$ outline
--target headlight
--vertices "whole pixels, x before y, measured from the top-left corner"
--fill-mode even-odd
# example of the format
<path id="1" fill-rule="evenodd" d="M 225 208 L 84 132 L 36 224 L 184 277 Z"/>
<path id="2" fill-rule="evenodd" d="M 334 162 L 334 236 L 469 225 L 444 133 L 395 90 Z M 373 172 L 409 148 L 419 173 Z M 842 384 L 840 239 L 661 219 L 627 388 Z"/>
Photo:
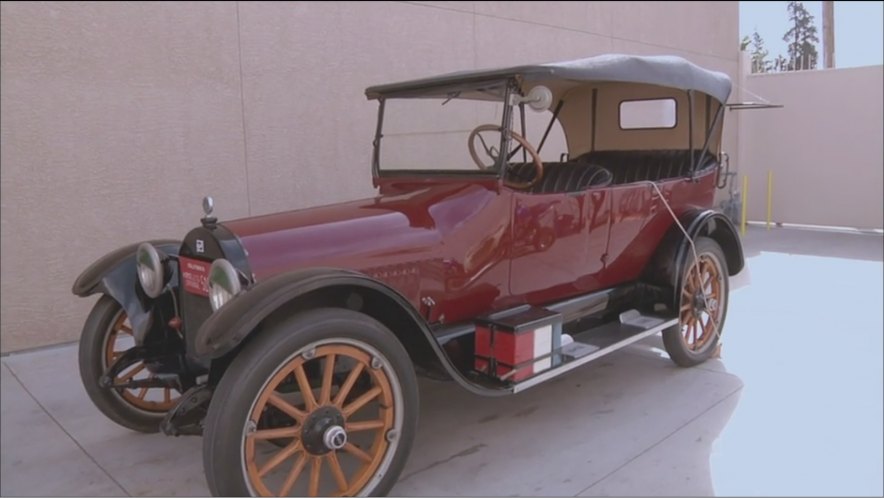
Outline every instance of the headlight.
<path id="1" fill-rule="evenodd" d="M 209 296 L 212 309 L 216 311 L 240 292 L 242 288 L 237 271 L 230 262 L 225 259 L 217 259 L 212 264 L 209 273 L 208 286 L 209 284 Z"/>
<path id="2" fill-rule="evenodd" d="M 164 274 L 160 256 L 157 250 L 150 243 L 143 243 L 137 248 L 136 258 L 138 279 L 144 291 L 149 297 L 154 298 L 160 295 L 164 287 Z"/>

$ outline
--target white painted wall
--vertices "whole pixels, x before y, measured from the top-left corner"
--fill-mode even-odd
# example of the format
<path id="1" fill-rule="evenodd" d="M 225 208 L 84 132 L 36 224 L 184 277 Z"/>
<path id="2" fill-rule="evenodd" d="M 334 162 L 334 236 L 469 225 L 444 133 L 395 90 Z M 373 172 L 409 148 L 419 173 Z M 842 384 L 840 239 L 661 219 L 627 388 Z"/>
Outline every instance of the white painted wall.
<path id="1" fill-rule="evenodd" d="M 884 227 L 884 117 L 882 65 L 867 67 L 748 75 L 744 84 L 747 90 L 772 102 L 785 105 L 782 109 L 740 111 L 740 175 L 749 175 L 747 214 L 749 220 L 766 220 L 767 171 L 773 171 L 772 217 L 774 222 L 878 229 Z"/>

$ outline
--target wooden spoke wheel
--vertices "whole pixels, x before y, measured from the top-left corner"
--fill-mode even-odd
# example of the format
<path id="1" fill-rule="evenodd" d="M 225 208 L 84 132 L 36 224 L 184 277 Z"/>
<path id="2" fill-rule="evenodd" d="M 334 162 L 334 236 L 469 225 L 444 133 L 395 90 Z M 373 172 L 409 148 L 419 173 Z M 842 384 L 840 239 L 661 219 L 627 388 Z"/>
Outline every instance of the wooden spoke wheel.
<path id="1" fill-rule="evenodd" d="M 80 375 L 88 395 L 98 409 L 111 420 L 127 428 L 142 432 L 157 432 L 164 416 L 178 401 L 180 394 L 170 389 L 158 388 L 138 388 L 134 389 L 106 387 L 102 382 L 102 378 L 110 365 L 124 352 L 135 345 L 135 339 L 125 312 L 113 298 L 102 296 L 93 308 L 84 326 L 79 343 L 79 365 Z M 115 385 L 135 380 L 148 379 L 152 374 L 144 363 L 139 362 L 126 368 L 113 381 Z"/>
<path id="2" fill-rule="evenodd" d="M 244 443 L 244 457 L 250 484 L 260 495 L 288 495 L 299 484 L 306 484 L 306 495 L 319 496 L 324 474 L 330 475 L 335 484 L 334 494 L 355 495 L 382 463 L 388 444 L 385 435 L 394 428 L 394 398 L 390 380 L 382 368 L 372 368 L 373 357 L 362 348 L 348 343 L 319 346 L 307 361 L 303 354 L 289 361 L 269 381 L 259 395 L 248 421 Z M 261 416 L 268 407 L 273 407 L 291 417 L 291 425 L 276 428 L 258 429 Z M 285 447 L 260 449 L 262 442 L 283 439 L 290 441 Z M 306 362 L 321 372 L 321 379 L 309 380 L 306 372 Z M 296 393 L 279 389 L 287 383 L 297 383 Z M 283 483 L 271 489 L 273 478 L 276 473 Z M 356 442 L 360 432 L 367 434 Z"/>
<path id="3" fill-rule="evenodd" d="M 350 310 L 322 309 L 301 313 L 265 331 L 241 351 L 224 374 L 214 394 L 205 423 L 203 457 L 210 489 L 214 495 L 291 496 L 342 496 L 386 494 L 401 471 L 413 440 L 417 417 L 417 386 L 413 368 L 404 348 L 387 328 L 369 317 Z"/>
<path id="4" fill-rule="evenodd" d="M 685 344 L 691 351 L 698 351 L 708 344 L 711 339 L 718 331 L 717 324 L 720 320 L 721 316 L 719 304 L 722 300 L 724 278 L 720 268 L 714 258 L 708 254 L 704 254 L 699 257 L 699 261 L 689 270 L 682 292 L 680 300 L 680 323 Z"/>
<path id="5" fill-rule="evenodd" d="M 701 363 L 711 357 L 716 351 L 726 315 L 728 299 L 728 275 L 726 259 L 720 247 L 714 240 L 704 237 L 698 237 L 695 241 L 697 256 L 696 262 L 691 252 L 688 257 L 693 264 L 686 265 L 681 280 L 680 287 L 677 291 L 678 301 L 679 324 L 663 332 L 664 345 L 672 360 L 678 365 L 687 367 Z"/>
<path id="6" fill-rule="evenodd" d="M 149 412 L 166 412 L 174 407 L 180 396 L 179 392 L 171 388 L 154 388 L 143 387 L 135 389 L 121 388 L 114 389 L 124 401 L 136 408 Z M 117 317 L 112 323 L 107 335 L 105 347 L 105 358 L 104 367 L 108 367 L 127 350 L 135 345 L 133 333 L 125 312 L 121 310 Z M 138 362 L 119 373 L 114 380 L 115 385 L 135 380 L 154 378 L 154 374 L 150 373 L 143 362 Z"/>

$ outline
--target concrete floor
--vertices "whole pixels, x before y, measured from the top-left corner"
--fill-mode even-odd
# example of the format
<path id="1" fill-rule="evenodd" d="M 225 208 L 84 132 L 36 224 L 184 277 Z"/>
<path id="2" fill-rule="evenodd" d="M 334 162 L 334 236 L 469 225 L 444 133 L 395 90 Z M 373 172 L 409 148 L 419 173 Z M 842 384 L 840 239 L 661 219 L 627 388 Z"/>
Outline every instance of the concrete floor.
<path id="1" fill-rule="evenodd" d="M 420 431 L 408 464 L 392 494 L 415 496 L 473 495 L 883 495 L 882 329 L 882 236 L 750 227 L 744 242 L 750 270 L 734 280 L 722 358 L 692 369 L 678 369 L 667 359 L 658 335 L 515 397 L 488 400 L 467 394 L 451 383 L 423 381 Z M 87 398 L 78 378 L 74 345 L 8 356 L 2 359 L 2 442 L 0 456 L 0 495 L 127 495 L 150 496 L 206 495 L 199 438 L 133 434 L 102 417 Z"/>

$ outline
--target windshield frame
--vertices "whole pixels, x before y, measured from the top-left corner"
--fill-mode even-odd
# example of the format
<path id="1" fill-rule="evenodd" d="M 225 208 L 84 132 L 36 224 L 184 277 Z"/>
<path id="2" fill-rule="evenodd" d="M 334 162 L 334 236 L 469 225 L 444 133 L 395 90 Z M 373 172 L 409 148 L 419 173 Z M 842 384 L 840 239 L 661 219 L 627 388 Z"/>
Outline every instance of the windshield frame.
<path id="1" fill-rule="evenodd" d="M 509 154 L 510 133 L 512 124 L 512 114 L 513 110 L 512 97 L 517 90 L 516 81 L 512 78 L 485 81 L 481 83 L 485 84 L 498 82 L 503 84 L 504 90 L 503 106 L 499 149 L 500 153 L 495 164 L 483 170 L 415 169 L 395 169 L 383 170 L 380 166 L 380 158 L 386 100 L 394 98 L 399 99 L 414 99 L 421 98 L 421 93 L 427 96 L 423 98 L 432 98 L 441 90 L 447 89 L 451 92 L 458 92 L 464 89 L 463 84 L 432 88 L 432 93 L 427 91 L 382 97 L 378 98 L 378 114 L 375 134 L 372 144 L 373 148 L 372 163 L 372 175 L 375 182 L 379 178 L 395 177 L 432 176 L 463 177 L 502 178 L 505 163 Z M 474 87 L 475 83 L 468 86 Z"/>

